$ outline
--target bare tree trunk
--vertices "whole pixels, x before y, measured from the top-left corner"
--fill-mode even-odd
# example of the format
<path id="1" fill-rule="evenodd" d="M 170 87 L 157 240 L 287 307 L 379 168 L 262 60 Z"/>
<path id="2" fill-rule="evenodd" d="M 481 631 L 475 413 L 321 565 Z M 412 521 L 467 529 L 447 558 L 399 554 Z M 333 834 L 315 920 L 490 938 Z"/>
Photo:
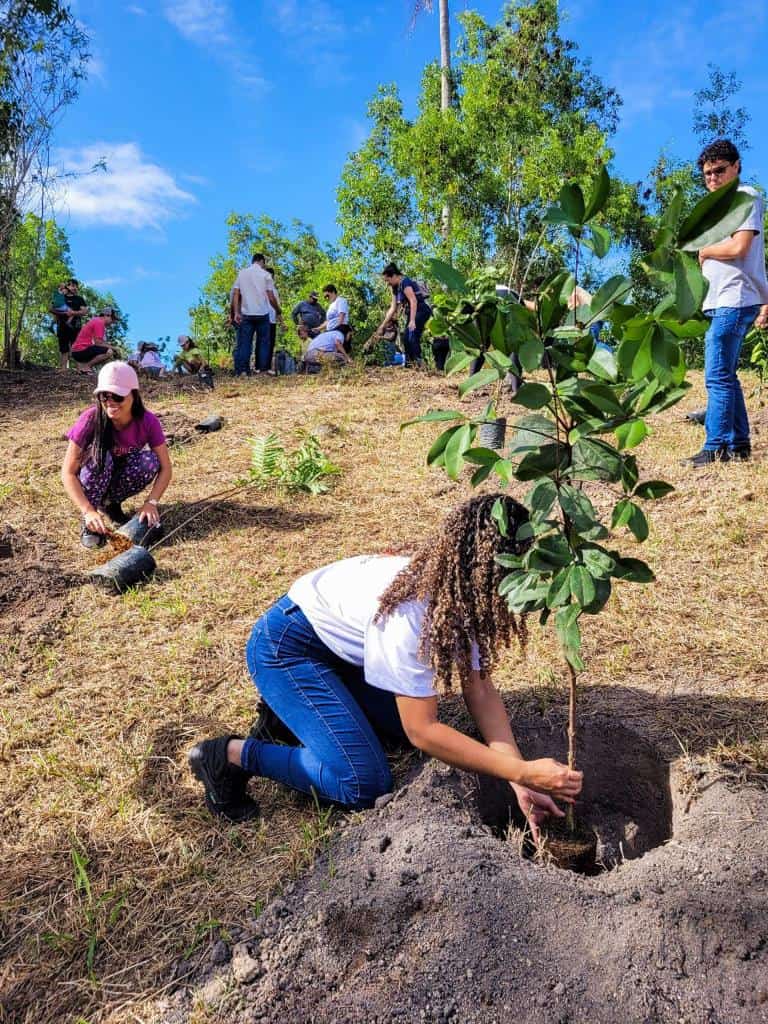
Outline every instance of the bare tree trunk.
<path id="1" fill-rule="evenodd" d="M 441 110 L 444 114 L 451 108 L 452 100 L 451 62 L 450 41 L 450 25 L 448 0 L 440 0 L 439 6 L 441 70 Z M 441 220 L 441 227 L 443 239 L 446 243 L 450 241 L 452 213 L 450 204 L 447 200 L 443 206 Z"/>

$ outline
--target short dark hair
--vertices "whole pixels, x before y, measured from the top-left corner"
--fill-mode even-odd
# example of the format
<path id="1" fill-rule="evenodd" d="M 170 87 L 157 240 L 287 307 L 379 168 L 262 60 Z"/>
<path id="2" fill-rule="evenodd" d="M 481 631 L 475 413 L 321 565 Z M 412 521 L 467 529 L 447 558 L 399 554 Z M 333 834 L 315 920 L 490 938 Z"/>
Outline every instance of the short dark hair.
<path id="1" fill-rule="evenodd" d="M 338 290 L 334 284 L 328 284 L 322 288 L 323 293 L 331 292 L 338 295 Z"/>
<path id="2" fill-rule="evenodd" d="M 703 170 L 704 164 L 714 162 L 718 160 L 724 160 L 731 164 L 741 160 L 739 152 L 735 145 L 729 139 L 717 139 L 705 147 L 698 157 L 697 164 L 700 170 Z"/>
<path id="3" fill-rule="evenodd" d="M 334 329 L 342 334 L 345 339 L 348 337 L 352 330 L 351 326 L 347 324 L 340 324 Z"/>
<path id="4" fill-rule="evenodd" d="M 394 262 L 390 262 L 383 268 L 382 272 L 382 276 L 390 277 L 395 275 L 399 275 L 402 273 L 398 267 Z"/>
<path id="5" fill-rule="evenodd" d="M 274 277 L 275 272 L 274 268 L 270 267 L 265 267 L 266 272 L 272 276 Z"/>
<path id="6" fill-rule="evenodd" d="M 74 285 L 75 287 L 79 287 L 79 283 L 76 279 L 72 278 L 70 278 L 64 283 L 67 285 Z"/>
<path id="7" fill-rule="evenodd" d="M 265 262 L 265 255 L 260 252 L 255 252 L 252 257 L 252 263 L 260 262 L 261 263 Z"/>

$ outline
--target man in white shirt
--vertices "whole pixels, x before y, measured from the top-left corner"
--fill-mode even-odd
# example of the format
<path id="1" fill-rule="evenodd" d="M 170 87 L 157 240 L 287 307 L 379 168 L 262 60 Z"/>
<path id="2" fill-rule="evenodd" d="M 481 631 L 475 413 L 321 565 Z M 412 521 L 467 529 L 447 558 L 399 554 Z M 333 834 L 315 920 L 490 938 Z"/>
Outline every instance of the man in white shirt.
<path id="1" fill-rule="evenodd" d="M 255 367 L 257 373 L 266 372 L 270 367 L 271 358 L 270 345 L 270 308 L 274 309 L 277 317 L 282 324 L 282 310 L 276 294 L 273 280 L 264 267 L 265 259 L 263 254 L 257 253 L 253 255 L 252 265 L 239 272 L 233 289 L 234 321 L 237 326 L 237 340 L 234 355 L 234 376 L 250 375 L 250 363 L 254 334 L 256 338 Z"/>
<path id="2" fill-rule="evenodd" d="M 763 230 L 763 200 L 757 191 L 749 186 L 738 185 L 738 190 L 753 197 L 753 206 L 741 226 L 729 237 L 715 244 L 704 246 L 699 252 L 699 262 L 709 286 L 702 310 L 711 323 L 705 341 L 705 381 L 708 397 L 705 421 L 706 438 L 702 450 L 683 462 L 697 468 L 719 461 L 744 461 L 751 457 L 750 429 L 743 395 L 737 372 L 743 340 L 754 322 L 761 327 L 768 326 L 768 281 L 766 277 Z M 741 164 L 739 152 L 731 140 L 719 139 L 704 148 L 697 161 L 708 191 L 713 192 L 740 176 Z"/>
<path id="3" fill-rule="evenodd" d="M 349 304 L 347 299 L 339 295 L 335 285 L 329 284 L 323 290 L 324 298 L 327 304 L 326 316 L 324 322 L 310 332 L 314 335 L 318 335 L 324 332 L 336 330 L 344 324 L 349 325 L 350 321 L 349 314 Z"/>

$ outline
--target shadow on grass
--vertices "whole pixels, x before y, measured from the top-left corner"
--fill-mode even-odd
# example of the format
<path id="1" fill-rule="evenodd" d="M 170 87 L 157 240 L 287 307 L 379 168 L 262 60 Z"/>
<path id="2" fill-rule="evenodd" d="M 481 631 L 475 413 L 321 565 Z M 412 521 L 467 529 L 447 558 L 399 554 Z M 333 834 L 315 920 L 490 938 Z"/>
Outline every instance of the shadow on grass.
<path id="1" fill-rule="evenodd" d="M 332 517 L 327 514 L 292 510 L 288 508 L 277 506 L 252 505 L 247 503 L 226 500 L 202 509 L 180 503 L 167 507 L 162 521 L 167 539 L 161 539 L 151 550 L 161 555 L 162 549 L 179 543 L 200 540 L 211 535 L 245 527 L 258 526 L 271 530 L 296 531 L 323 524 Z"/>

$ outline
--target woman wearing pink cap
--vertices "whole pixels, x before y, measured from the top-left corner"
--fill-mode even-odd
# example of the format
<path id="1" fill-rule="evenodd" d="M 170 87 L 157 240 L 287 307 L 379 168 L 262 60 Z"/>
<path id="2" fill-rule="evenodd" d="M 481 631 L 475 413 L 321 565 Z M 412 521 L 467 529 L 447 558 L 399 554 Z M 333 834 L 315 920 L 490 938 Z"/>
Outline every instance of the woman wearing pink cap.
<path id="1" fill-rule="evenodd" d="M 102 515 L 104 511 L 115 522 L 122 524 L 130 518 L 122 511 L 121 502 L 152 484 L 150 492 L 139 513 L 140 519 L 151 526 L 160 522 L 158 504 L 173 475 L 163 428 L 158 418 L 144 407 L 139 391 L 139 382 L 135 370 L 125 362 L 113 361 L 101 368 L 95 392 L 96 404 L 83 412 L 67 435 L 69 442 L 62 468 L 62 481 L 67 494 L 84 515 L 80 541 L 89 549 L 104 545 L 107 526 Z"/>

